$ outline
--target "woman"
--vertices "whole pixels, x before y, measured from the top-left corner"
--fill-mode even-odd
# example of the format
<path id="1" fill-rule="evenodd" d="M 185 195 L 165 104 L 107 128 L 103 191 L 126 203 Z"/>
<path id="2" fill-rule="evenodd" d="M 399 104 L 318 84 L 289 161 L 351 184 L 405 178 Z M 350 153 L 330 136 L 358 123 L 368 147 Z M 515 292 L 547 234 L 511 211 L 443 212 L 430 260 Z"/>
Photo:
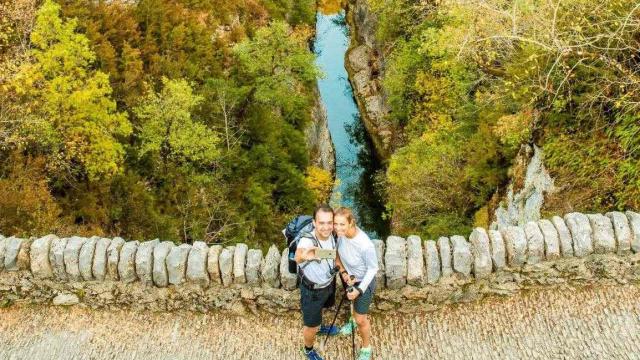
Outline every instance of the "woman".
<path id="1" fill-rule="evenodd" d="M 369 360 L 371 356 L 370 338 L 371 334 L 368 313 L 375 289 L 375 276 L 378 270 L 378 263 L 374 245 L 366 233 L 357 227 L 354 215 L 349 208 L 340 207 L 334 211 L 334 229 L 338 238 L 338 255 L 336 263 L 340 270 L 340 275 L 344 283 L 353 287 L 355 291 L 347 292 L 347 298 L 353 302 L 353 317 L 341 330 L 341 334 L 349 334 L 353 331 L 354 319 L 361 337 L 362 344 L 359 354 L 358 360 Z M 350 280 L 352 275 L 355 280 Z"/>

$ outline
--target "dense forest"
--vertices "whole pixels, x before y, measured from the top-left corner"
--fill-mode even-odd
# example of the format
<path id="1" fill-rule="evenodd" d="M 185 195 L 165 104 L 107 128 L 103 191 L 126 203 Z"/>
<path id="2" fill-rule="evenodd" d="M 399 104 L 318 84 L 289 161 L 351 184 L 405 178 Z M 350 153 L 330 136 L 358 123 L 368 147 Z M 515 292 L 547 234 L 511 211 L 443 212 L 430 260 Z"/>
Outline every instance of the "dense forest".
<path id="1" fill-rule="evenodd" d="M 0 0 L 0 232 L 18 236 L 36 236 L 44 234 L 118 236 L 129 239 L 158 238 L 177 241 L 244 242 L 262 247 L 281 238 L 279 231 L 291 215 L 311 210 L 332 177 L 311 166 L 303 132 L 310 120 L 318 73 L 309 44 L 315 19 L 315 0 L 142 0 L 138 1 L 44 0 Z"/>
<path id="2" fill-rule="evenodd" d="M 390 118 L 401 131 L 403 139 L 390 161 L 385 181 L 388 205 L 396 231 L 434 236 L 468 232 L 473 225 L 487 225 L 501 191 L 511 179 L 521 179 L 523 170 L 514 160 L 523 144 L 535 144 L 543 150 L 545 163 L 559 190 L 547 198 L 542 213 L 546 215 L 576 210 L 597 212 L 640 207 L 640 6 L 637 1 L 625 0 L 599 1 L 585 0 L 552 1 L 522 0 L 515 1 L 487 0 L 457 1 L 365 0 L 377 19 L 377 37 L 385 60 L 384 88 L 391 111 Z"/>

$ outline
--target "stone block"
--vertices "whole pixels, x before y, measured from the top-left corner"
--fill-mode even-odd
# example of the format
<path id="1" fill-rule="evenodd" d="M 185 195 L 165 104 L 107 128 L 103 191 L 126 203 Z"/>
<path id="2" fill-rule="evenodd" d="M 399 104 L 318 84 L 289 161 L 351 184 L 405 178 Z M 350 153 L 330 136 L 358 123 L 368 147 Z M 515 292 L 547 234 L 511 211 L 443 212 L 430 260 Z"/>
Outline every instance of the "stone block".
<path id="1" fill-rule="evenodd" d="M 441 267 L 441 277 L 447 277 L 453 275 L 452 258 L 452 253 L 450 239 L 447 237 L 440 237 L 437 241 L 438 248 L 440 257 Z"/>
<path id="2" fill-rule="evenodd" d="M 7 239 L 3 236 L 0 235 L 0 271 L 4 270 L 4 262 L 6 251 L 6 247 Z"/>
<path id="3" fill-rule="evenodd" d="M 593 249 L 595 253 L 603 254 L 606 253 L 614 253 L 616 250 L 616 244 L 613 226 L 611 220 L 607 217 L 601 214 L 588 214 L 587 216 L 589 220 L 592 232 Z"/>
<path id="4" fill-rule="evenodd" d="M 268 286 L 274 288 L 279 288 L 280 286 L 279 270 L 280 260 L 281 256 L 279 251 L 275 245 L 272 244 L 262 262 L 261 267 L 261 274 L 263 282 Z"/>
<path id="5" fill-rule="evenodd" d="M 219 265 L 222 283 L 225 286 L 229 286 L 233 281 L 233 258 L 235 250 L 235 246 L 230 246 L 224 248 L 221 252 L 219 258 Z"/>
<path id="6" fill-rule="evenodd" d="M 436 242 L 432 240 L 428 240 L 424 242 L 424 255 L 426 267 L 426 282 L 432 285 L 437 283 L 441 275 L 440 257 L 439 256 Z"/>
<path id="7" fill-rule="evenodd" d="M 121 248 L 119 256 L 118 269 L 118 275 L 120 280 L 126 283 L 130 283 L 137 280 L 135 265 L 136 255 L 139 245 L 139 241 L 128 241 L 123 244 Z"/>
<path id="8" fill-rule="evenodd" d="M 375 276 L 377 289 L 382 289 L 386 287 L 385 274 L 386 274 L 385 269 L 385 265 L 383 260 L 384 256 L 385 246 L 384 241 L 379 239 L 375 239 L 371 241 L 373 242 L 376 253 L 378 264 L 379 269 Z"/>
<path id="9" fill-rule="evenodd" d="M 91 237 L 85 241 L 81 248 L 79 253 L 79 257 L 78 261 L 80 273 L 84 281 L 90 281 L 94 279 L 92 271 L 93 260 L 94 256 L 96 243 L 99 238 L 97 237 Z"/>
<path id="10" fill-rule="evenodd" d="M 536 222 L 530 221 L 524 225 L 524 229 L 527 240 L 527 264 L 536 264 L 545 260 L 544 253 L 544 237 L 541 231 Z"/>
<path id="11" fill-rule="evenodd" d="M 574 257 L 573 242 L 570 230 L 568 228 L 563 218 L 558 216 L 554 216 L 551 220 L 558 233 L 558 237 L 560 248 L 560 252 L 562 257 Z"/>
<path id="12" fill-rule="evenodd" d="M 420 286 L 424 285 L 424 269 L 422 244 L 422 240 L 418 236 L 412 235 L 407 238 L 407 284 L 414 286 Z"/>
<path id="13" fill-rule="evenodd" d="M 199 241 L 195 241 L 190 251 L 188 256 L 186 276 L 188 281 L 196 283 L 205 286 L 209 286 L 210 280 L 207 269 L 207 258 L 209 249 L 205 242 Z"/>
<path id="14" fill-rule="evenodd" d="M 386 285 L 388 289 L 399 289 L 406 285 L 407 281 L 407 244 L 405 239 L 397 236 L 389 236 L 386 242 L 385 263 Z"/>
<path id="15" fill-rule="evenodd" d="M 80 301 L 78 296 L 74 294 L 58 294 L 52 301 L 53 305 L 58 306 L 69 306 L 78 304 Z"/>
<path id="16" fill-rule="evenodd" d="M 216 244 L 209 247 L 209 250 L 207 256 L 207 268 L 209 275 L 211 281 L 217 284 L 221 284 L 222 282 L 220 274 L 219 261 L 220 252 L 222 251 L 222 246 L 217 244 Z"/>
<path id="17" fill-rule="evenodd" d="M 614 231 L 616 242 L 617 253 L 620 255 L 626 254 L 631 252 L 631 244 L 633 237 L 629 224 L 628 220 L 624 213 L 620 212 L 609 212 L 605 215 L 611 220 Z"/>
<path id="18" fill-rule="evenodd" d="M 233 260 L 234 265 L 233 266 L 234 283 L 242 284 L 246 283 L 246 276 L 245 271 L 246 261 L 246 257 L 248 250 L 248 245 L 241 243 L 235 245 L 235 250 Z"/>
<path id="19" fill-rule="evenodd" d="M 504 240 L 501 233 L 496 230 L 489 230 L 488 234 L 490 242 L 491 253 L 491 257 L 493 265 L 493 269 L 497 271 L 503 269 L 506 265 L 506 250 Z"/>
<path id="20" fill-rule="evenodd" d="M 527 241 L 525 232 L 521 227 L 515 226 L 506 226 L 501 230 L 501 234 L 504 240 L 507 255 L 508 265 L 511 267 L 516 267 L 523 266 L 526 261 Z"/>
<path id="21" fill-rule="evenodd" d="M 558 232 L 553 224 L 550 220 L 543 219 L 538 221 L 537 224 L 543 236 L 544 241 L 545 255 L 546 260 L 555 260 L 560 258 L 560 244 L 559 239 Z"/>
<path id="22" fill-rule="evenodd" d="M 575 212 L 564 215 L 564 219 L 566 224 L 572 235 L 574 254 L 577 257 L 583 257 L 593 253 L 592 231 L 589 219 L 586 215 Z"/>
<path id="23" fill-rule="evenodd" d="M 18 252 L 17 261 L 18 270 L 30 270 L 30 253 L 31 245 L 35 238 L 22 239 L 23 240 Z"/>
<path id="24" fill-rule="evenodd" d="M 168 276 L 168 280 L 169 284 L 176 285 L 180 285 L 186 281 L 186 273 L 188 257 L 190 251 L 192 247 L 190 244 L 181 244 L 172 248 L 167 256 L 166 261 L 167 270 Z"/>
<path id="25" fill-rule="evenodd" d="M 125 242 L 122 238 L 117 237 L 112 239 L 107 250 L 107 280 L 115 281 L 119 280 L 119 275 L 118 270 L 120 254 L 121 249 Z"/>
<path id="26" fill-rule="evenodd" d="M 470 244 L 466 241 L 464 237 L 458 235 L 450 236 L 452 246 L 453 254 L 453 270 L 465 276 L 470 275 L 474 260 L 472 255 L 471 250 Z"/>
<path id="27" fill-rule="evenodd" d="M 481 227 L 476 227 L 469 236 L 473 258 L 473 272 L 476 278 L 486 278 L 492 271 L 492 262 L 489 237 L 487 231 Z"/>
<path id="28" fill-rule="evenodd" d="M 49 256 L 52 240 L 58 238 L 54 235 L 50 234 L 40 238 L 36 239 L 32 242 L 30 251 L 31 259 L 30 263 L 31 271 L 36 279 L 45 279 L 53 277 L 53 269 L 50 262 Z"/>
<path id="29" fill-rule="evenodd" d="M 286 247 L 282 252 L 280 259 L 280 279 L 282 286 L 285 290 L 294 290 L 297 285 L 297 274 L 293 274 L 289 272 L 288 267 L 288 250 Z"/>
<path id="30" fill-rule="evenodd" d="M 51 240 L 49 256 L 49 260 L 52 267 L 54 278 L 59 281 L 65 281 L 68 279 L 65 268 L 64 257 L 64 250 L 66 247 L 68 240 L 67 238 L 55 238 Z"/>
<path id="31" fill-rule="evenodd" d="M 166 260 L 171 250 L 171 249 L 175 247 L 174 243 L 171 241 L 162 241 L 154 247 L 153 252 L 153 268 L 152 275 L 154 284 L 159 287 L 167 287 L 169 283 L 167 266 L 166 264 Z"/>
<path id="32" fill-rule="evenodd" d="M 108 261 L 107 252 L 111 242 L 111 239 L 105 238 L 99 238 L 96 243 L 92 267 L 92 272 L 95 279 L 99 281 L 104 281 L 106 277 L 107 273 L 107 265 Z"/>
<path id="33" fill-rule="evenodd" d="M 250 249 L 247 254 L 245 273 L 248 285 L 256 286 L 260 284 L 260 268 L 263 256 L 262 251 L 258 249 Z"/>
<path id="34" fill-rule="evenodd" d="M 630 228 L 632 233 L 631 250 L 635 253 L 640 253 L 640 214 L 632 211 L 626 211 L 625 213 L 629 221 Z"/>
<path id="35" fill-rule="evenodd" d="M 19 271 L 18 264 L 18 254 L 22 245 L 23 239 L 14 237 L 10 237 L 6 239 L 5 247 L 4 266 L 5 271 Z"/>
<path id="36" fill-rule="evenodd" d="M 68 239 L 66 246 L 64 250 L 64 260 L 65 268 L 67 276 L 70 281 L 83 281 L 82 276 L 80 272 L 79 263 L 80 250 L 84 244 L 87 240 L 86 238 L 76 237 L 75 236 Z"/>
<path id="37" fill-rule="evenodd" d="M 136 274 L 138 278 L 143 284 L 148 286 L 153 285 L 153 266 L 154 262 L 153 257 L 154 248 L 160 243 L 159 239 L 153 239 L 155 240 L 144 241 L 140 243 L 136 252 L 135 261 Z"/>

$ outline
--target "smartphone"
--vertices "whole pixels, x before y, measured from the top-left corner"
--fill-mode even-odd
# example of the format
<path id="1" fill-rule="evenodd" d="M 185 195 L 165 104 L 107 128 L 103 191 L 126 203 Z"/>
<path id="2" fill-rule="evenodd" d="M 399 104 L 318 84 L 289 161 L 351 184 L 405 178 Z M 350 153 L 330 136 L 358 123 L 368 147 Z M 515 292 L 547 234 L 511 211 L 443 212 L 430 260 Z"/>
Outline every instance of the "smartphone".
<path id="1" fill-rule="evenodd" d="M 329 249 L 317 248 L 315 252 L 316 253 L 316 257 L 320 259 L 335 259 L 336 257 L 336 250 L 334 249 Z"/>

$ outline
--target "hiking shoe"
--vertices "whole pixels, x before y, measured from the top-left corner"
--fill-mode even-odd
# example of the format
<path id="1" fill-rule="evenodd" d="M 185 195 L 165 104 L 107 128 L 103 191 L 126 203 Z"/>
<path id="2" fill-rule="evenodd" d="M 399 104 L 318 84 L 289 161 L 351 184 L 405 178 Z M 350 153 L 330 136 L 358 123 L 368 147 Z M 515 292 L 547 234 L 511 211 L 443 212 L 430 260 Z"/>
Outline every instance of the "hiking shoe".
<path id="1" fill-rule="evenodd" d="M 368 348 L 361 348 L 359 352 L 359 354 L 357 360 L 370 360 L 372 355 L 372 351 L 370 347 Z"/>
<path id="2" fill-rule="evenodd" d="M 340 329 L 337 325 L 321 325 L 318 334 L 324 335 L 328 334 L 329 336 L 333 336 L 338 334 Z"/>
<path id="3" fill-rule="evenodd" d="M 354 322 L 353 318 L 350 318 L 348 322 L 340 328 L 340 332 L 339 330 L 340 335 L 344 336 L 351 335 L 354 330 L 356 327 L 355 320 Z"/>
<path id="4" fill-rule="evenodd" d="M 317 352 L 314 347 L 308 351 L 307 351 L 303 346 L 302 351 L 306 359 L 313 360 L 323 360 L 323 359 Z"/>

